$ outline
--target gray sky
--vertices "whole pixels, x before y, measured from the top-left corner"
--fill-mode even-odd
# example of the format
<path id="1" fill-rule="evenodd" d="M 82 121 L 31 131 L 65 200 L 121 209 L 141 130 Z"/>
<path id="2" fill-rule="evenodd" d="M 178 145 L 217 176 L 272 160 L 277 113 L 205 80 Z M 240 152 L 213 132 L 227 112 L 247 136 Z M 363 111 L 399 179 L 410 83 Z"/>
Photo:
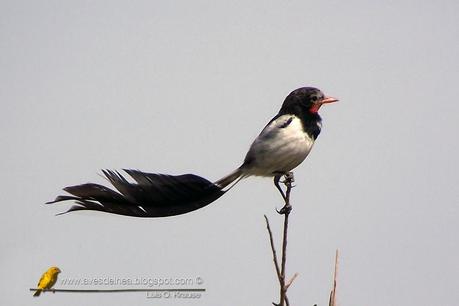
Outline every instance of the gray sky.
<path id="1" fill-rule="evenodd" d="M 274 231 L 279 234 L 282 220 L 273 210 L 283 204 L 270 179 L 248 178 L 214 204 L 187 215 L 163 219 L 140 219 L 99 213 L 81 212 L 55 217 L 69 205 L 46 206 L 42 204 L 55 197 L 63 186 L 92 181 L 104 184 L 99 169 L 131 168 L 172 174 L 195 173 L 215 181 L 239 165 L 252 140 L 278 110 L 287 93 L 307 84 L 321 88 L 326 94 L 339 97 L 341 102 L 321 108 L 325 126 L 309 158 L 297 169 L 289 239 L 288 274 L 300 273 L 289 293 L 291 305 L 326 305 L 330 291 L 335 248 L 341 251 L 338 291 L 338 305 L 456 305 L 459 298 L 457 287 L 459 240 L 458 141 L 458 103 L 459 5 L 457 1 L 290 1 L 286 2 L 144 1 L 0 1 L 0 117 L 2 208 L 0 224 L 3 235 L 0 258 L 0 305 L 95 305 L 223 305 L 268 305 L 279 298 L 263 216 L 269 215 Z M 94 294 L 46 294 L 33 301 L 28 288 L 35 286 L 40 274 L 53 264 L 63 269 L 60 278 L 163 278 L 202 277 L 207 292 L 199 299 L 147 299 L 144 293 Z M 55 287 L 70 288 L 58 283 Z"/>

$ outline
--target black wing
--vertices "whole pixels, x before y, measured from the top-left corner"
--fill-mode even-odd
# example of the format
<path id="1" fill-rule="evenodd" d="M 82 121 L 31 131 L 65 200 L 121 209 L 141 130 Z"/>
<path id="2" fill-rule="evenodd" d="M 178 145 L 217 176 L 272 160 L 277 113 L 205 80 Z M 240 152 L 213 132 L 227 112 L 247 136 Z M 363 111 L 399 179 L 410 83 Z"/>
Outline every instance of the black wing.
<path id="1" fill-rule="evenodd" d="M 126 173 L 134 179 L 135 183 L 128 182 L 118 171 L 103 170 L 103 173 L 117 191 L 102 185 L 91 183 L 67 187 L 63 189 L 71 195 L 61 195 L 47 204 L 70 200 L 74 200 L 77 203 L 64 213 L 81 210 L 93 210 L 122 215 L 138 217 L 163 217 L 183 214 L 203 207 L 213 202 L 225 193 L 221 188 L 206 179 L 196 175 L 188 174 L 175 176 L 162 174 L 145 173 L 137 170 L 123 169 Z"/>

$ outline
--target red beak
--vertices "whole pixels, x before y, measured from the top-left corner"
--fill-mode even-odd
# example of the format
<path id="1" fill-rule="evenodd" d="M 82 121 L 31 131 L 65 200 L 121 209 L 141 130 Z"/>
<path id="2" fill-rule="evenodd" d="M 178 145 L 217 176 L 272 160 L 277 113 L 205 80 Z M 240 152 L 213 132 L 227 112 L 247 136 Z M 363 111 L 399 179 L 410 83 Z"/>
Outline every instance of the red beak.
<path id="1" fill-rule="evenodd" d="M 339 101 L 338 99 L 331 97 L 325 97 L 321 102 L 321 104 L 331 103 Z"/>

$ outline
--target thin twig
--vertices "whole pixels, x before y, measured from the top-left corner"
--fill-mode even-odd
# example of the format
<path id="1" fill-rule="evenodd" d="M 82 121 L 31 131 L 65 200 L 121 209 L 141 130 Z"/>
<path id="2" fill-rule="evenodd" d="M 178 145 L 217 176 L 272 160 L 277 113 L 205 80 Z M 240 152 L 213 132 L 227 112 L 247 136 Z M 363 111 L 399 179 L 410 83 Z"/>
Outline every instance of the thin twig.
<path id="1" fill-rule="evenodd" d="M 329 306 L 336 306 L 336 292 L 337 282 L 338 264 L 338 260 L 339 252 L 337 248 L 335 256 L 335 263 L 333 281 L 333 287 L 331 293 L 330 292 Z"/>
<path id="2" fill-rule="evenodd" d="M 283 231 L 282 246 L 281 272 L 281 277 L 280 300 L 280 306 L 283 306 L 285 301 L 286 306 L 289 306 L 289 302 L 286 296 L 287 289 L 285 281 L 286 270 L 285 265 L 286 267 L 287 245 L 288 227 L 289 215 L 291 210 L 290 201 L 290 193 L 292 188 L 293 174 L 290 176 L 285 176 L 285 180 L 284 183 L 287 187 L 285 200 L 284 223 Z"/>
<path id="3" fill-rule="evenodd" d="M 281 271 L 280 294 L 280 305 L 283 306 L 284 304 L 285 299 L 286 295 L 285 280 L 285 276 L 286 254 L 287 244 L 288 224 L 288 220 L 289 212 L 286 212 L 284 216 L 284 226 L 283 230 L 282 247 Z"/>
<path id="4" fill-rule="evenodd" d="M 281 262 L 279 266 L 276 250 L 275 249 L 273 237 L 268 218 L 264 215 L 269 235 L 274 264 L 276 269 L 276 273 L 279 281 L 280 293 L 280 300 L 278 304 L 274 303 L 272 305 L 281 306 L 290 306 L 289 300 L 286 294 L 288 288 L 292 283 L 297 276 L 296 273 L 286 284 L 286 271 L 287 245 L 288 227 L 288 223 L 289 215 L 291 211 L 290 200 L 290 193 L 292 188 L 292 184 L 294 180 L 293 173 L 290 173 L 284 176 L 285 178 L 284 183 L 286 187 L 285 196 L 278 183 L 280 178 L 275 176 L 274 183 L 280 192 L 285 202 L 284 206 L 278 213 L 284 215 L 284 219 L 282 241 L 282 245 Z"/>
<path id="5" fill-rule="evenodd" d="M 272 232 L 270 226 L 269 221 L 266 215 L 264 215 L 264 216 L 266 223 L 267 229 L 269 234 L 270 242 L 273 258 L 274 263 L 279 282 L 281 282 L 281 273 L 278 262 L 276 250 L 274 244 Z"/>
<path id="6" fill-rule="evenodd" d="M 290 279 L 286 284 L 285 286 L 287 290 L 296 278 L 297 278 L 298 274 L 299 273 L 295 273 L 291 279 Z"/>

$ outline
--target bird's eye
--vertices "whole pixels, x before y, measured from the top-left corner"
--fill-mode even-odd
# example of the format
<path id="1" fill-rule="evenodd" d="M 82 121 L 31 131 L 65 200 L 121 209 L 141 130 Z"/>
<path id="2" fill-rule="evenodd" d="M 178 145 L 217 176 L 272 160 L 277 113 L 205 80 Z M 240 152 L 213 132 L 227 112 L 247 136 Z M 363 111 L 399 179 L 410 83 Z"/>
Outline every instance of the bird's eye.
<path id="1" fill-rule="evenodd" d="M 310 99 L 314 102 L 317 101 L 318 97 L 316 96 L 314 96 Z"/>

